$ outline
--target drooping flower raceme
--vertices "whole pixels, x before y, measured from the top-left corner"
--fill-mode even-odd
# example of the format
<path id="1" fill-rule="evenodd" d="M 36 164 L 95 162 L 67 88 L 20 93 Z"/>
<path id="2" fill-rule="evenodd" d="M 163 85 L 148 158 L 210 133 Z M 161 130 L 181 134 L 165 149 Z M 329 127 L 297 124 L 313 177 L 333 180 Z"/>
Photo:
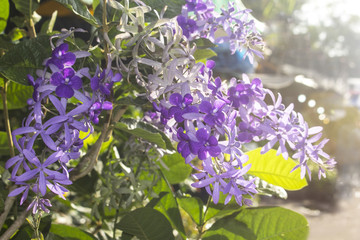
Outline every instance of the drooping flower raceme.
<path id="1" fill-rule="evenodd" d="M 181 15 L 177 16 L 177 21 L 182 29 L 184 35 L 190 40 L 198 38 L 205 38 L 209 39 L 214 43 L 228 43 L 231 51 L 233 54 L 237 50 L 241 51 L 245 50 L 244 59 L 247 55 L 252 63 L 253 59 L 253 54 L 263 58 L 261 51 L 264 45 L 262 38 L 256 29 L 254 20 L 249 20 L 249 13 L 252 11 L 248 9 L 243 10 L 239 10 L 237 6 L 234 2 L 229 1 L 227 9 L 223 8 L 221 9 L 221 13 L 216 12 L 214 3 L 210 0 L 187 0 L 185 5 L 183 6 Z"/>
<path id="2" fill-rule="evenodd" d="M 197 172 L 194 176 L 198 181 L 191 186 L 199 188 L 205 188 L 217 204 L 221 192 L 227 196 L 225 204 L 234 198 L 239 205 L 252 203 L 246 196 L 254 196 L 257 192 L 255 180 L 246 177 L 251 165 L 245 165 L 249 157 L 243 152 L 245 144 L 253 141 L 262 147 L 261 153 L 265 153 L 277 145 L 277 153 L 286 159 L 291 155 L 300 162 L 296 167 L 301 169 L 301 178 L 310 173 L 308 165 L 309 160 L 319 165 L 319 176 L 324 176 L 325 170 L 334 168 L 335 161 L 322 150 L 327 140 L 321 140 L 321 127 L 309 128 L 300 113 L 295 112 L 292 105 L 285 107 L 280 95 L 276 98 L 271 91 L 263 87 L 261 80 L 257 78 L 251 80 L 245 75 L 240 79 L 231 78 L 228 82 L 213 76 L 212 69 L 215 63 L 210 60 L 204 64 L 197 61 L 192 57 L 197 48 L 188 41 L 205 36 L 216 42 L 229 41 L 233 51 L 246 47 L 249 55 L 262 55 L 251 47 L 262 44 L 253 22 L 247 20 L 248 10 L 238 11 L 234 5 L 230 4 L 227 10 L 222 10 L 221 14 L 214 12 L 214 7 L 211 1 L 199 0 L 188 0 L 176 22 L 160 25 L 158 31 L 163 34 L 157 40 L 152 36 L 145 37 L 137 44 L 137 48 L 144 42 L 153 42 L 163 51 L 159 58 L 137 58 L 132 61 L 130 66 L 134 68 L 137 75 L 138 82 L 148 90 L 148 98 L 153 101 L 155 113 L 151 115 L 151 121 L 159 120 L 163 124 L 165 133 L 177 143 L 177 150 Z M 228 36 L 216 38 L 215 31 L 221 26 Z M 151 66 L 153 70 L 150 74 L 141 72 L 141 65 Z M 182 29 L 182 39 L 177 46 L 174 39 L 179 39 L 178 24 Z M 271 104 L 264 103 L 266 96 L 273 100 Z"/>
<path id="3" fill-rule="evenodd" d="M 84 139 L 80 138 L 80 132 L 93 132 L 92 122 L 96 124 L 100 121 L 98 117 L 102 110 L 108 110 L 112 109 L 112 104 L 106 100 L 106 96 L 110 94 L 113 83 L 120 81 L 121 75 L 112 73 L 110 64 L 104 71 L 97 69 L 95 77 L 91 78 L 88 68 L 74 69 L 74 64 L 78 58 L 89 56 L 89 52 L 69 52 L 69 45 L 63 41 L 70 31 L 54 36 L 59 38 L 54 47 L 52 56 L 44 61 L 44 70 L 38 70 L 36 81 L 33 76 L 28 76 L 29 82 L 34 88 L 34 93 L 32 98 L 28 100 L 31 112 L 23 122 L 23 126 L 12 132 L 13 140 L 20 136 L 19 140 L 13 143 L 20 153 L 7 161 L 5 166 L 8 170 L 12 166 L 11 179 L 18 187 L 8 195 L 13 197 L 22 193 L 21 202 L 22 205 L 29 196 L 29 192 L 33 192 L 35 196 L 28 207 L 35 213 L 40 210 L 47 212 L 49 211 L 47 207 L 51 207 L 50 199 L 46 199 L 47 192 L 51 191 L 60 197 L 64 198 L 64 193 L 69 191 L 63 186 L 71 185 L 68 166 L 70 160 L 79 158 Z M 54 106 L 54 111 L 47 111 L 42 105 L 47 101 Z M 43 149 L 34 148 L 35 143 L 45 145 Z M 94 92 L 90 93 L 84 90 L 89 84 Z M 69 98 L 74 98 L 78 104 L 70 104 Z M 86 78 L 91 80 L 85 85 Z"/>

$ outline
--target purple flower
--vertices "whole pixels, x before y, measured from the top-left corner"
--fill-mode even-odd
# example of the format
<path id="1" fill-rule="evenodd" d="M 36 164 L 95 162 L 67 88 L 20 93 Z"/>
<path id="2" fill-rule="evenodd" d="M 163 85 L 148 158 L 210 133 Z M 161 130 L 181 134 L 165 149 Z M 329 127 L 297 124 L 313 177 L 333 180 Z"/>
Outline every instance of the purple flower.
<path id="1" fill-rule="evenodd" d="M 180 14 L 177 18 L 177 22 L 182 29 L 184 37 L 185 35 L 188 39 L 197 29 L 196 21 L 193 20 L 189 18 L 185 17 L 181 15 Z"/>
<path id="2" fill-rule="evenodd" d="M 21 193 L 23 193 L 20 201 L 20 205 L 22 205 L 24 203 L 28 196 L 29 188 L 30 190 L 30 185 L 22 182 L 20 183 L 16 183 L 20 185 L 24 185 L 25 186 L 21 186 L 15 189 L 11 192 L 10 192 L 8 196 L 11 197 L 13 197 L 19 195 Z"/>
<path id="3" fill-rule="evenodd" d="M 210 157 L 217 157 L 221 152 L 221 150 L 219 146 L 218 147 L 218 142 L 215 136 L 210 135 L 209 131 L 205 128 L 202 128 L 196 131 L 196 137 L 198 141 L 190 141 L 189 145 L 192 153 L 198 155 L 198 156 L 200 160 L 204 160 Z"/>
<path id="4" fill-rule="evenodd" d="M 214 81 L 210 81 L 210 79 L 208 83 L 208 88 L 212 90 L 212 94 L 215 96 L 220 92 L 221 82 L 221 81 L 220 77 L 216 77 Z"/>
<path id="5" fill-rule="evenodd" d="M 44 163 L 41 163 L 39 159 L 36 157 L 34 153 L 26 149 L 24 149 L 23 153 L 27 160 L 33 165 L 37 167 L 37 168 L 27 171 L 21 175 L 16 177 L 15 178 L 16 182 L 24 182 L 37 178 L 38 180 L 37 184 L 41 194 L 42 194 L 43 197 L 46 193 L 46 174 L 49 178 L 54 179 L 64 179 L 64 176 L 56 171 L 55 171 L 45 168 L 52 164 L 58 160 L 58 157 L 54 154 L 50 155 Z"/>
<path id="6" fill-rule="evenodd" d="M 34 126 L 28 127 L 22 127 L 17 129 L 12 132 L 12 134 L 15 140 L 15 136 L 24 134 L 35 133 L 29 138 L 28 143 L 31 147 L 34 143 L 39 134 L 41 136 L 44 142 L 50 149 L 55 150 L 56 150 L 56 145 L 55 143 L 50 136 L 50 135 L 55 132 L 52 132 L 53 129 L 47 129 L 50 125 L 55 123 L 50 119 L 42 125 L 41 123 L 35 123 Z M 17 142 L 16 144 L 14 140 L 14 143 L 16 146 Z"/>
<path id="7" fill-rule="evenodd" d="M 40 198 L 36 197 L 29 205 L 27 209 L 28 212 L 31 208 L 33 209 L 32 213 L 35 214 L 39 211 L 43 211 L 47 213 L 49 213 L 50 212 L 48 208 L 46 207 L 50 207 L 52 206 L 50 200 L 48 199 Z"/>
<path id="8" fill-rule="evenodd" d="M 64 43 L 62 43 L 62 44 L 55 48 L 52 53 L 52 57 L 45 62 L 46 66 L 48 66 L 51 64 L 55 65 L 57 68 L 61 70 L 67 67 L 71 67 L 75 62 L 76 60 L 76 56 L 75 54 L 71 52 L 67 52 L 69 47 L 68 44 Z"/>
<path id="9" fill-rule="evenodd" d="M 216 125 L 220 126 L 224 123 L 225 119 L 225 116 L 223 112 L 222 113 L 222 108 L 224 107 L 226 103 L 224 101 L 220 100 L 215 100 L 214 105 L 207 101 L 202 101 L 200 105 L 199 106 L 199 110 L 204 113 L 206 113 L 205 118 L 204 116 L 204 121 L 207 125 L 212 126 Z"/>
<path id="10" fill-rule="evenodd" d="M 213 196 L 213 201 L 216 205 L 218 203 L 221 189 L 222 187 L 223 189 L 226 185 L 226 181 L 222 178 L 222 176 L 218 174 L 214 171 L 213 166 L 210 160 L 204 160 L 203 163 L 203 169 L 201 173 L 195 174 L 194 175 L 197 179 L 201 179 L 199 181 L 192 184 L 190 185 L 193 187 L 197 188 L 201 188 L 205 187 L 205 188 L 209 194 Z M 213 191 L 211 193 L 210 185 L 211 183 L 213 187 Z"/>
<path id="11" fill-rule="evenodd" d="M 179 140 L 179 144 L 178 142 L 177 148 L 178 152 L 186 159 L 191 153 L 190 148 L 190 143 L 191 141 L 189 137 L 185 132 L 184 134 L 184 129 L 180 127 L 177 131 L 177 137 Z"/>
<path id="12" fill-rule="evenodd" d="M 189 94 L 185 94 L 184 97 L 180 94 L 178 93 L 174 93 L 169 97 L 169 101 L 173 106 L 169 110 L 169 114 L 170 116 L 174 116 L 174 119 L 179 123 L 180 123 L 184 121 L 184 119 L 182 115 L 186 113 L 197 113 L 199 109 L 195 106 L 191 106 L 191 105 L 193 101 L 193 97 Z"/>
<path id="13" fill-rule="evenodd" d="M 101 114 L 102 110 L 111 110 L 112 108 L 112 103 L 107 101 L 102 102 L 104 103 L 96 102 L 90 107 L 89 111 L 89 115 L 90 119 L 94 124 L 98 124 L 99 122 L 99 115 Z"/>
<path id="14" fill-rule="evenodd" d="M 238 126 L 239 130 L 238 136 L 237 136 L 239 141 L 243 143 L 248 143 L 252 141 L 255 136 L 258 136 L 262 134 L 262 130 L 254 128 L 248 123 L 244 122 L 240 122 Z"/>
<path id="15" fill-rule="evenodd" d="M 71 98 L 74 94 L 74 89 L 77 90 L 81 88 L 82 86 L 82 81 L 80 77 L 76 75 L 74 70 L 71 68 L 66 68 L 61 71 L 63 72 L 56 72 L 52 74 L 50 81 L 51 84 L 57 86 L 55 92 L 57 96 L 64 98 Z"/>
<path id="16" fill-rule="evenodd" d="M 119 82 L 122 78 L 122 74 L 120 73 L 116 73 L 115 76 L 110 68 L 111 66 L 110 64 L 107 69 L 103 71 L 101 71 L 101 73 L 99 68 L 97 68 L 95 75 L 91 80 L 91 88 L 94 92 L 98 90 L 103 94 L 107 96 L 109 96 L 114 83 Z"/>

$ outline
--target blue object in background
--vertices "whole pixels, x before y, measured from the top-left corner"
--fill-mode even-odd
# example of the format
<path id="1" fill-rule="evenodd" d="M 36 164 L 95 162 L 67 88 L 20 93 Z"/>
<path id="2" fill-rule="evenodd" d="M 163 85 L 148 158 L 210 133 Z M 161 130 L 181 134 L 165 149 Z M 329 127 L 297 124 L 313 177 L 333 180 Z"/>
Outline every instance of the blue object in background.
<path id="1" fill-rule="evenodd" d="M 241 51 L 237 51 L 233 54 L 232 55 L 228 43 L 224 43 L 222 44 L 218 44 L 218 46 L 214 48 L 211 49 L 217 53 L 217 57 L 210 58 L 216 62 L 216 64 L 214 70 L 215 71 L 221 73 L 235 74 L 235 73 L 239 74 L 246 73 L 253 73 L 254 71 L 254 65 L 250 63 L 248 57 L 244 58 L 244 54 L 246 53 L 246 50 Z"/>

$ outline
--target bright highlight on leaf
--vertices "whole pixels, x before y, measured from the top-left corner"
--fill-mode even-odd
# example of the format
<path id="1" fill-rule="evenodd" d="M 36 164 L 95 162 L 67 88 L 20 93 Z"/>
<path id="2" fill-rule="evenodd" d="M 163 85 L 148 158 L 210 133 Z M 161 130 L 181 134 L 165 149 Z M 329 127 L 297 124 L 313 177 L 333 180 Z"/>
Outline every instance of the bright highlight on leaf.
<path id="1" fill-rule="evenodd" d="M 298 190 L 308 185 L 305 178 L 301 179 L 300 174 L 300 170 L 299 168 L 291 172 L 291 171 L 296 165 L 295 161 L 290 158 L 286 161 L 281 155 L 277 156 L 276 154 L 276 150 L 270 149 L 267 153 L 263 154 L 260 153 L 261 148 L 256 149 L 245 153 L 249 156 L 249 160 L 243 165 L 251 164 L 251 168 L 247 173 L 256 176 L 265 181 L 274 185 L 279 186 L 287 190 Z"/>
<path id="2" fill-rule="evenodd" d="M 239 213 L 220 219 L 204 234 L 202 239 L 206 240 L 221 239 L 244 240 L 288 240 L 290 239 L 303 240 L 307 239 L 309 230 L 308 223 L 305 217 L 297 213 L 287 209 L 279 207 L 264 207 L 260 208 L 248 208 L 244 209 Z"/>

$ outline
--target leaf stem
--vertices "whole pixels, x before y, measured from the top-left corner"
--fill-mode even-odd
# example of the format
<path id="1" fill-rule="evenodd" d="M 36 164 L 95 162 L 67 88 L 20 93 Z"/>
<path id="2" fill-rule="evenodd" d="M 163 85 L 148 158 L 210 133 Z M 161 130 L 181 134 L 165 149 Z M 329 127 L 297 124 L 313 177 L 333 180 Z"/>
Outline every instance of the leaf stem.
<path id="1" fill-rule="evenodd" d="M 201 219 L 201 225 L 198 226 L 198 233 L 199 231 L 197 239 L 200 240 L 202 236 L 202 235 L 204 232 L 204 227 L 206 215 L 208 211 L 209 206 L 211 202 L 212 197 L 210 196 L 209 195 L 207 202 L 204 214 L 203 215 L 203 219 Z"/>
<path id="2" fill-rule="evenodd" d="M 7 102 L 7 90 L 8 82 L 9 82 L 5 77 L 1 76 L 4 80 L 4 85 L 1 91 L 3 105 L 3 109 L 5 125 L 8 141 L 10 156 L 13 157 L 15 156 L 15 153 L 13 141 L 11 133 L 11 128 L 10 124 L 9 117 Z M 4 211 L 0 216 L 0 229 L 1 229 L 12 207 L 14 202 L 16 199 L 16 197 L 7 197 L 4 204 Z M 17 186 L 12 186 L 9 188 L 9 192 L 15 189 L 16 187 Z"/>
<path id="3" fill-rule="evenodd" d="M 8 141 L 9 148 L 10 152 L 10 156 L 13 157 L 15 156 L 14 146 L 12 137 L 11 132 L 11 128 L 9 119 L 9 115 L 7 103 L 7 87 L 9 82 L 5 77 L 4 79 L 4 85 L 1 91 L 3 106 L 4 117 L 5 125 Z"/>
<path id="4" fill-rule="evenodd" d="M 102 24 L 103 34 L 104 36 L 107 35 L 108 31 L 107 20 L 107 0 L 103 0 L 103 4 L 102 19 Z M 109 50 L 108 46 L 107 41 L 104 41 L 104 52 L 106 64 L 107 67 L 108 63 L 108 59 L 107 55 L 109 51 Z"/>
<path id="5" fill-rule="evenodd" d="M 32 0 L 30 0 L 29 15 L 28 23 L 27 24 L 29 37 L 32 38 L 36 38 L 37 36 L 35 28 L 34 22 L 32 18 L 33 13 L 32 10 L 33 9 L 32 6 Z"/>

